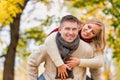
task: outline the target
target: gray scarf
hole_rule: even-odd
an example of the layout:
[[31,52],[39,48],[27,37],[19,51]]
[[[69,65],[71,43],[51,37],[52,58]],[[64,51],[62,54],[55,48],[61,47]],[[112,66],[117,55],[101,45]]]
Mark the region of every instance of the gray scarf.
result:
[[[64,60],[62,61],[66,61],[66,59],[68,59],[74,51],[78,48],[80,39],[79,40],[79,36],[71,43],[69,43],[63,40],[59,32],[58,32],[56,37],[56,41],[59,51],[60,54],[62,59]],[[74,77],[72,73],[72,71],[67,70],[68,72],[68,76],[69,74],[68,78],[73,78]]]

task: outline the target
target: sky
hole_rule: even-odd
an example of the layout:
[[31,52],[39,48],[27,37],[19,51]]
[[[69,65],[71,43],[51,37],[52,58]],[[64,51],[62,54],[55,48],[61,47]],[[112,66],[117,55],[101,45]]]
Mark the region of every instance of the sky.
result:
[[[29,29],[31,27],[37,26],[41,24],[40,20],[46,20],[48,15],[49,16],[55,15],[56,19],[58,17],[62,17],[67,14],[70,14],[68,13],[67,12],[67,8],[64,6],[61,10],[60,7],[63,2],[63,0],[53,0],[53,4],[52,2],[51,6],[48,6],[51,8],[46,8],[48,7],[43,4],[44,3],[38,2],[33,1],[35,0],[30,0],[32,1],[29,1],[23,13],[21,20],[21,26],[20,27],[22,31],[25,29]],[[57,24],[53,23],[50,28],[55,27],[57,26],[55,25]],[[45,29],[45,32],[48,33],[49,31],[49,29]],[[60,1],[61,4],[59,4]]]

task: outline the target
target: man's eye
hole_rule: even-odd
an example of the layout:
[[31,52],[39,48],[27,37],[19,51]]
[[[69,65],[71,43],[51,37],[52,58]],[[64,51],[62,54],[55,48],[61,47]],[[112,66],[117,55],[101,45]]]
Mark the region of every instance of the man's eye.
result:
[[74,31],[78,29],[74,28],[73,31],[74,29]]
[[66,28],[66,30],[69,30],[69,28]]

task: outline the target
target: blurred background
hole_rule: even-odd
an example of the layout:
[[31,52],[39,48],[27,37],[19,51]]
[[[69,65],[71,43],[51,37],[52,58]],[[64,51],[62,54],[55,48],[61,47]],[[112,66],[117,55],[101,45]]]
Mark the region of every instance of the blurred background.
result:
[[[106,47],[104,53],[105,63],[103,67],[102,68],[102,80],[120,80],[120,48],[120,0],[0,0],[0,80],[28,80],[27,77],[27,62],[28,56],[32,53],[37,49],[39,45],[43,43],[45,38],[49,33],[51,31],[55,28],[59,26],[59,22],[60,20],[64,15],[71,14],[80,19],[78,20],[84,21],[96,17],[101,19],[104,23],[106,27]],[[44,71],[44,70],[41,64],[40,69],[40,73]]]

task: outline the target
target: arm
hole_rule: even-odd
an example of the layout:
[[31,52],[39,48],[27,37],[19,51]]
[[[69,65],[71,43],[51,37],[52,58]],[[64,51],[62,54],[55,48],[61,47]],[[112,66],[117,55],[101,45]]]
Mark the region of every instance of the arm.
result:
[[76,66],[86,67],[93,68],[98,68],[102,67],[103,63],[104,63],[103,56],[102,54],[98,54],[96,55],[92,58],[86,59],[88,58],[82,59],[81,59],[74,57],[70,57],[68,61],[66,61],[67,65],[71,67],[72,68]]
[[[47,51],[48,54],[57,67],[63,65],[64,64],[63,60],[62,60],[60,55],[59,52],[56,42],[56,38],[55,40],[57,32],[55,32],[51,34],[45,39],[45,43]],[[58,57],[53,57],[56,56]]]
[[104,61],[102,53],[98,52],[97,52],[93,58],[89,59],[80,59],[80,64],[78,65],[84,67],[97,68],[102,67],[104,63]]
[[64,76],[68,76],[66,69],[69,69],[69,67],[65,64],[64,63],[59,53],[59,52],[56,42],[56,36],[57,32],[55,32],[51,34],[46,38],[45,43],[46,49],[48,54],[52,60],[55,64],[58,69],[58,74],[59,78],[61,76],[62,79],[66,77]]
[[90,43],[91,47],[92,47],[93,51],[94,54],[92,55],[94,55],[93,58],[87,59],[80,59],[80,65],[78,66],[84,66],[82,67],[86,66],[92,68],[98,68],[102,67],[104,63],[104,59],[103,52],[99,50],[96,50],[96,48],[94,44],[96,43]]
[[38,50],[34,53],[32,53],[28,59],[28,64],[27,62],[28,68],[28,76],[29,80],[37,80],[38,76],[38,70],[39,64],[43,62],[45,57],[45,53],[44,55],[45,51],[44,47],[42,44],[39,48],[39,50]]

